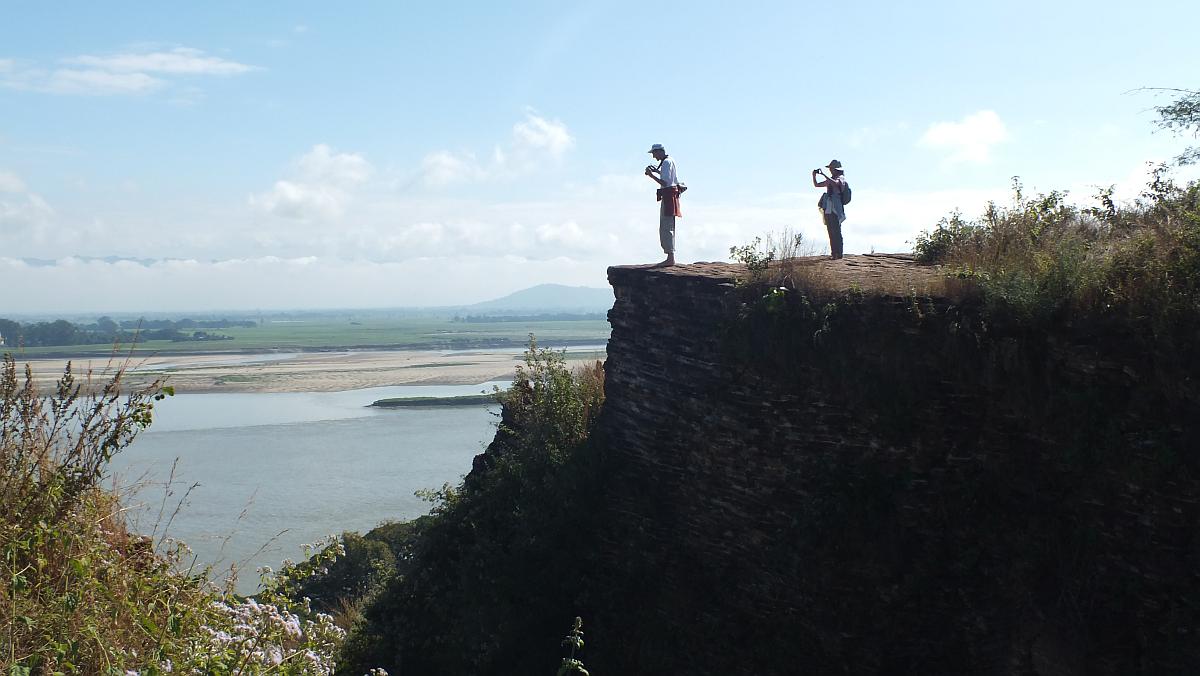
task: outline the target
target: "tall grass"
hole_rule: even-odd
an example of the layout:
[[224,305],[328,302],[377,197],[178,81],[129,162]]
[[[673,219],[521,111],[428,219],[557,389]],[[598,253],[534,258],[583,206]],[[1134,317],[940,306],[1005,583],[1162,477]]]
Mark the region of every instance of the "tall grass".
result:
[[816,247],[812,242],[804,240],[803,235],[789,226],[784,226],[777,232],[769,232],[765,237],[756,237],[746,245],[730,247],[730,254],[732,259],[743,264],[748,274],[740,279],[742,283],[759,286],[775,286],[820,288],[825,280],[824,268],[817,264],[827,258],[816,254]]
[[[51,395],[40,394],[27,365],[22,378],[11,355],[5,355],[0,373],[0,573],[0,661],[6,676],[38,674],[87,674],[235,673],[328,674],[333,670],[333,654],[343,634],[328,615],[316,613],[287,593],[305,572],[291,565],[278,575],[268,575],[256,599],[240,598],[207,583],[206,572],[181,566],[188,551],[183,544],[153,541],[128,530],[119,496],[100,487],[109,461],[151,423],[154,402],[171,393],[158,382],[142,387],[125,388],[123,366],[98,379],[90,372],[80,382],[68,364]],[[317,567],[340,553],[337,546],[321,548]]]
[[1083,208],[1067,203],[1067,194],[1057,191],[1027,197],[1019,180],[1014,178],[1012,203],[1004,206],[989,203],[982,217],[968,221],[958,212],[949,216],[917,238],[913,249],[919,261],[941,265],[951,276],[964,282],[959,289],[965,293],[979,292],[988,307],[1024,321],[1089,320],[1115,319],[1139,324],[1156,331],[1177,329],[1179,320],[1192,321],[1200,310],[1200,184],[1178,187],[1159,166],[1141,198],[1123,205],[1113,201],[1111,188],[1098,193],[1096,206]]

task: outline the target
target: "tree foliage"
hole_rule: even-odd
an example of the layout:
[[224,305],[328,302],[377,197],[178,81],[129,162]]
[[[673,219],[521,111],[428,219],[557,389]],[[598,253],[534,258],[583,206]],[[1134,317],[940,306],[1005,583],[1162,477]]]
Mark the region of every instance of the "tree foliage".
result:
[[383,666],[392,674],[480,674],[551,673],[560,660],[555,641],[564,614],[583,614],[585,579],[592,563],[579,558],[595,528],[599,463],[589,437],[603,402],[603,371],[599,363],[575,372],[567,367],[563,353],[538,348],[533,340],[510,390],[498,395],[504,405],[496,437],[461,485],[428,493],[434,505],[430,515],[415,522],[384,588],[369,598],[346,644],[342,673],[357,674],[369,666]]
[[[1154,107],[1159,116],[1157,126],[1179,135],[1189,135],[1193,138],[1200,137],[1200,90],[1169,89],[1163,90],[1176,94],[1177,98],[1168,105]],[[1200,147],[1193,146],[1185,149],[1175,160],[1176,164],[1183,165],[1193,164],[1200,160]]]

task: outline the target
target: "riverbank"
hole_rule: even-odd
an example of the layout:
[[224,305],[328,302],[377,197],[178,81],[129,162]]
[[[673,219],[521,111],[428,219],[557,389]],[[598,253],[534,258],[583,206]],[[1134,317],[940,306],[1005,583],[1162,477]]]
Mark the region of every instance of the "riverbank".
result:
[[[511,377],[522,356],[522,350],[509,348],[464,351],[386,350],[269,353],[240,355],[218,354],[179,355],[169,354],[129,360],[125,381],[132,387],[162,379],[179,393],[329,392],[399,385],[449,385],[474,384]],[[61,374],[67,358],[41,358],[17,361],[30,365],[39,388],[48,390]],[[97,379],[116,368],[120,361],[101,358],[82,358],[73,361],[73,371],[82,380],[90,370]],[[577,364],[603,357],[602,345],[591,344],[566,349],[568,360]]]

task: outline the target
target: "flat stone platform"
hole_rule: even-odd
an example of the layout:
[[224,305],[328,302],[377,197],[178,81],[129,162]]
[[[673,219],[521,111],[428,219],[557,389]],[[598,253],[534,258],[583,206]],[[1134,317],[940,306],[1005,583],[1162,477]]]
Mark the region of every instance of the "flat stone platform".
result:
[[[771,278],[777,275],[789,277],[797,286],[841,291],[858,288],[865,292],[883,295],[909,295],[914,293],[929,296],[945,296],[945,277],[937,267],[917,263],[912,254],[873,254],[849,255],[835,261],[826,256],[800,257],[772,262],[769,269]],[[608,269],[610,279],[635,272],[673,277],[687,277],[719,283],[732,283],[750,275],[743,264],[718,262],[696,262],[667,267],[656,267],[652,265],[614,266]]]

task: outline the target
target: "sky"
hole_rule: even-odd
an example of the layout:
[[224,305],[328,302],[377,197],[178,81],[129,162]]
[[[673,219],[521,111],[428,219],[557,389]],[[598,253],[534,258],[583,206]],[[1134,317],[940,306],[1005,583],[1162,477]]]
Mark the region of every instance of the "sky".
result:
[[1155,130],[1153,107],[1171,99],[1139,88],[1197,88],[1200,69],[1200,2],[795,2],[653,4],[593,2],[322,3],[5,3],[0,29],[0,316],[19,313],[394,307],[473,303],[541,283],[603,287],[608,265],[658,262],[656,185],[643,175],[651,143],[664,143],[688,189],[676,231],[680,262],[728,260],[730,247],[791,228],[814,254],[829,251],[809,172],[837,158],[855,192],[844,228],[847,253],[909,251],[914,237],[954,209],[977,216],[989,200],[1008,201],[1012,176],[1020,176],[1028,191],[1066,190],[1082,203],[1104,185],[1131,199],[1143,184],[1147,163],[1170,159],[1194,140]]

